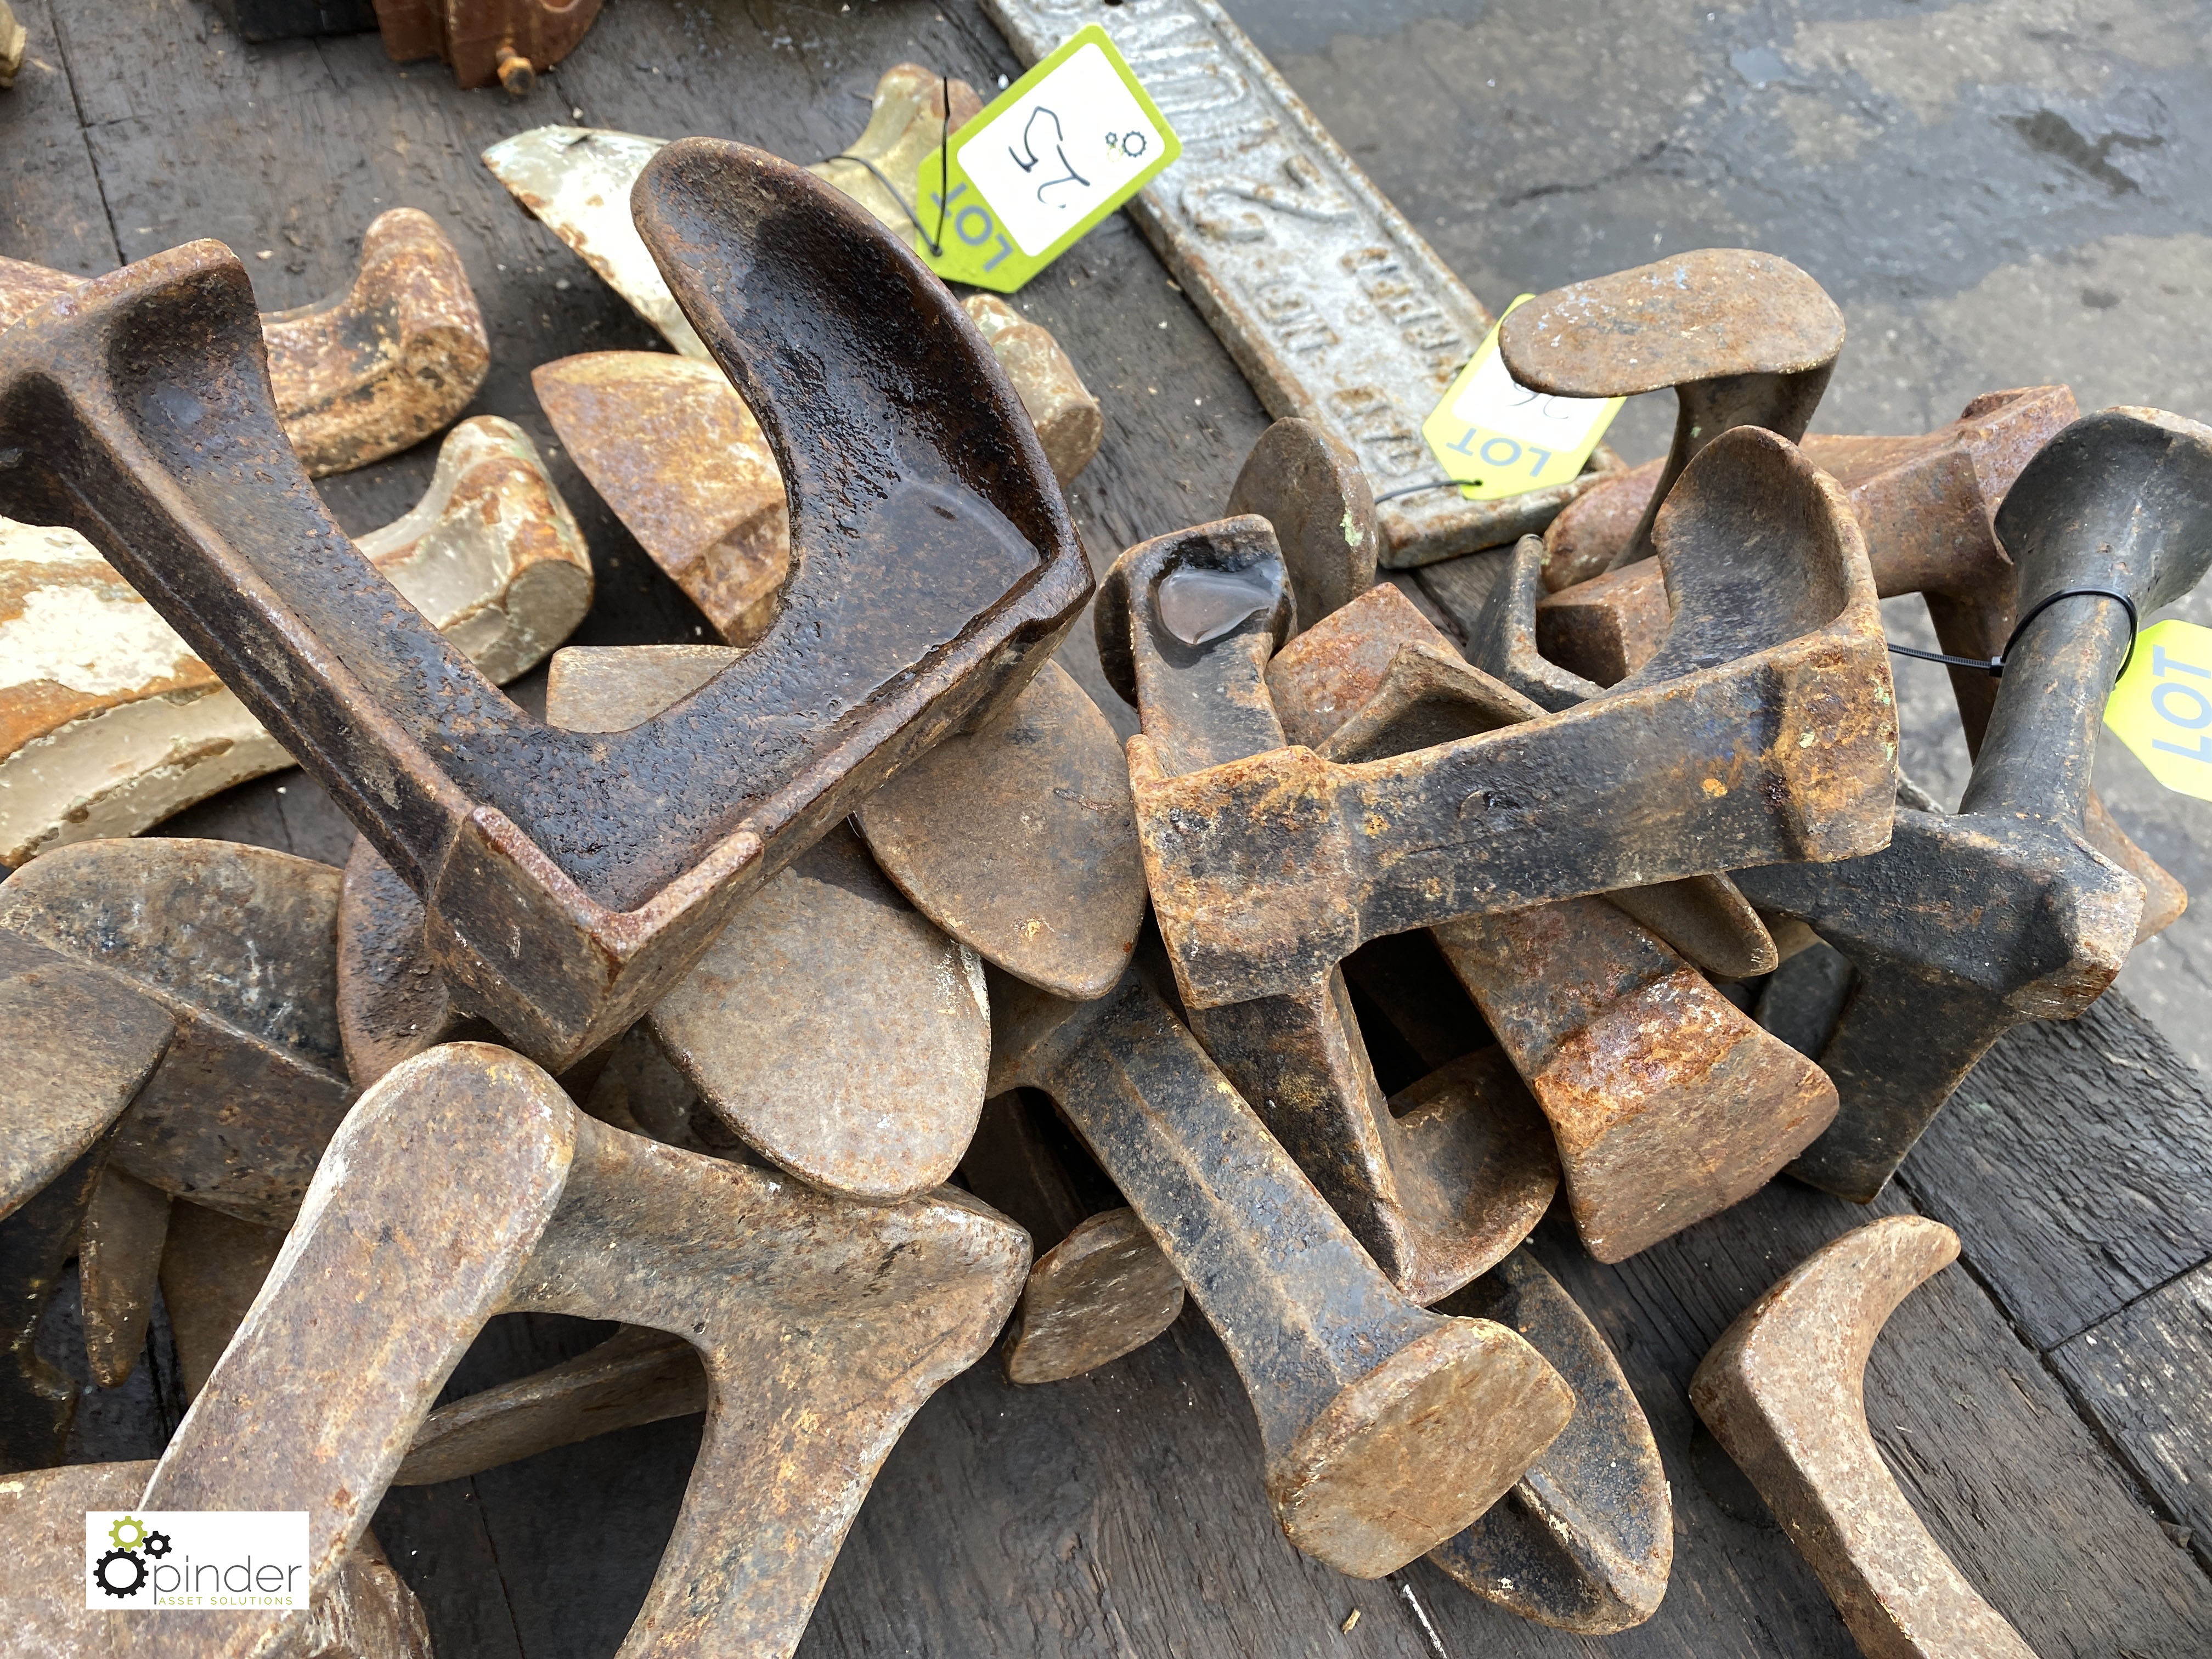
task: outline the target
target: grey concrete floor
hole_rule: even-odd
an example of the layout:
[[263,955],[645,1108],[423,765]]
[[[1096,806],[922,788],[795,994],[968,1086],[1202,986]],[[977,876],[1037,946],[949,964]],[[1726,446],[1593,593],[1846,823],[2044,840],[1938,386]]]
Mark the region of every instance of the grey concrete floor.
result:
[[[1493,310],[1514,296],[1700,246],[1748,246],[1784,254],[1819,278],[1845,311],[1850,333],[1815,429],[1892,434],[1942,424],[1984,390],[2064,381],[2085,408],[2144,404],[2212,421],[2212,6],[2199,0],[1757,0],[1757,3],[1623,3],[1621,0],[1230,0],[1230,9],[1334,135]],[[2138,948],[2118,982],[2202,1070],[2212,1070],[2212,805],[2166,792],[2108,734],[2095,778],[2115,816],[2199,901],[2168,933]],[[1968,773],[1946,678],[1937,666],[1896,658],[1907,772],[1954,805]],[[1611,441],[1632,462],[1662,453],[1673,426],[1670,393],[1625,408]],[[1893,639],[1934,647],[1919,599],[1885,605]],[[2212,625],[2212,581],[2172,612]]]

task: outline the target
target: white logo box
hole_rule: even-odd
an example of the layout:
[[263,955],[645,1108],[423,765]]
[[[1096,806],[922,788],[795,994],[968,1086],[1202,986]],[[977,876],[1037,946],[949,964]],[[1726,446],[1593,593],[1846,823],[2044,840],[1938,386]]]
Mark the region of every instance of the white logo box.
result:
[[84,1601],[88,1609],[112,1611],[282,1611],[308,1607],[308,1523],[306,1511],[181,1511],[112,1510],[87,1512]]

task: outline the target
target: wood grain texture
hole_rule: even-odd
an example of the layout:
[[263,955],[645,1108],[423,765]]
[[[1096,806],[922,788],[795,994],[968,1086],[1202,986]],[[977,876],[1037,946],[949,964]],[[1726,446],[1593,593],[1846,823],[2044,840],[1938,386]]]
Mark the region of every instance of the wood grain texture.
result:
[[114,267],[119,258],[88,145],[76,113],[76,98],[48,0],[11,0],[13,12],[27,33],[26,61],[13,87],[0,101],[0,254],[82,275],[94,275]]
[[2199,1267],[2057,1348],[2051,1363],[2159,1502],[2186,1532],[2188,1546],[2206,1565],[2212,1566],[2212,1266]]
[[2201,1078],[2138,1009],[2110,991],[2073,1023],[2029,1022],[2003,1036],[1968,1076],[1905,1163],[1900,1175],[1917,1207],[1960,1232],[1966,1257],[2029,1341],[2040,1350],[2054,1348],[2212,1255],[2212,1108]]

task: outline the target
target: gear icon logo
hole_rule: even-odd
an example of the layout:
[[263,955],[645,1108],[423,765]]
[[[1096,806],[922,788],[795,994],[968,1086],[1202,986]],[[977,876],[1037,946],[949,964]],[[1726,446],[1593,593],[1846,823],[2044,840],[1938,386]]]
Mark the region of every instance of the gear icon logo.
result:
[[158,1529],[147,1534],[143,1547],[146,1555],[158,1560],[169,1553],[172,1545],[169,1535]]
[[[111,1550],[102,1556],[94,1568],[93,1579],[109,1596],[125,1599],[137,1595],[145,1583],[149,1570],[133,1551],[118,1547]],[[126,1564],[130,1571],[126,1582],[121,1570]]]
[[[118,1551],[134,1551],[145,1541],[146,1529],[143,1522],[134,1516],[125,1514],[110,1525],[109,1533],[110,1543]],[[126,1539],[126,1531],[131,1534]]]

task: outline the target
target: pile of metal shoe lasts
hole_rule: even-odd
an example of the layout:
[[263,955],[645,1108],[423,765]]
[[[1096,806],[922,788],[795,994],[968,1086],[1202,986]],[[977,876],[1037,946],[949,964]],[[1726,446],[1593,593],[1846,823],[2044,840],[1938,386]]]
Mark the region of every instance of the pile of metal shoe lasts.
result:
[[[1590,1253],[1617,1261],[1741,1199],[1780,1171],[1870,1200],[1974,1060],[2013,1023],[2079,1013],[2179,901],[2088,793],[2095,729],[2132,637],[2117,600],[2076,597],[2040,611],[1990,675],[1957,676],[1974,778],[1955,814],[1903,784],[1879,596],[1923,592],[1949,649],[1988,659],[2046,595],[2094,586],[2151,611],[2189,590],[2212,555],[2212,431],[2153,410],[2075,414],[2063,388],[1992,395],[1925,439],[1805,437],[1843,332],[1832,304],[1783,261],[1707,252],[1557,291],[1514,312],[1502,348],[1524,386],[1572,397],[1677,387],[1683,419],[1665,465],[1606,482],[1511,554],[1463,649],[1375,568],[1374,501],[1356,465],[1312,426],[1282,421],[1254,449],[1221,519],[1131,547],[1095,587],[1099,660],[1143,728],[1127,744],[1052,653],[1095,593],[1054,471],[1050,364],[1028,406],[981,330],[876,216],[808,172],[742,146],[687,138],[635,159],[636,228],[695,356],[571,359],[538,371],[540,398],[582,466],[725,641],[559,651],[541,720],[498,691],[581,616],[589,563],[520,434],[488,421],[388,542],[348,540],[307,481],[345,441],[319,439],[234,256],[195,242],[27,307],[0,337],[0,490],[23,618],[73,592],[90,635],[137,605],[147,639],[104,691],[58,677],[6,761],[49,793],[11,824],[0,919],[10,1061],[0,1094],[0,1254],[13,1347],[0,1386],[10,1626],[83,1654],[124,1641],[72,1592],[86,1508],[306,1510],[316,1612],[179,1624],[179,1652],[427,1653],[422,1616],[367,1531],[389,1486],[448,1479],[618,1426],[705,1410],[700,1462],[625,1654],[788,1654],[876,1470],[916,1409],[1000,1338],[1016,1382],[1066,1379],[1152,1340],[1194,1298],[1249,1389],[1282,1531],[1315,1559],[1371,1578],[1427,1553],[1476,1594],[1547,1625],[1599,1634],[1650,1617],[1672,1562],[1668,1486],[1644,1416],[1602,1337],[1522,1244],[1558,1194]],[[1997,1620],[1922,1530],[1866,1437],[1856,1370],[1890,1307],[1956,1252],[1944,1229],[1904,1217],[1846,1236],[1768,1292],[1707,1359],[1692,1395],[1854,1622]],[[241,844],[125,837],[206,787],[54,778],[73,726],[219,702],[260,769],[296,758],[362,831],[344,872]],[[159,1462],[56,1467],[73,1396],[31,1351],[41,1310],[74,1256],[94,1375],[128,1376],[159,1285],[193,1407]],[[622,1321],[622,1334],[570,1364],[432,1410],[444,1381],[489,1318],[520,1310]],[[455,599],[424,564],[476,465],[494,469],[467,533],[529,519],[513,547],[428,562],[508,571],[503,590]],[[1385,1038],[1413,1079],[1386,1098],[1367,1044]]]

